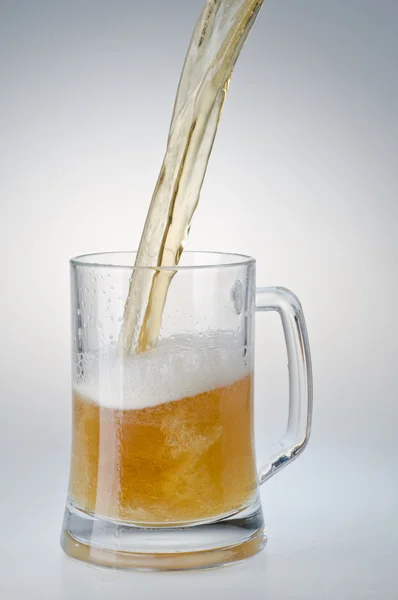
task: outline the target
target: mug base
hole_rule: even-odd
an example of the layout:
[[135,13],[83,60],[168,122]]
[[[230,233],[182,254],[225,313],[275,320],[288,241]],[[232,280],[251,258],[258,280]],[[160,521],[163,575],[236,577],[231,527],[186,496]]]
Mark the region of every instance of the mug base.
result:
[[265,533],[261,505],[257,504],[231,517],[211,523],[194,525],[189,527],[160,527],[140,527],[125,523],[108,520],[83,512],[71,504],[66,507],[60,546],[69,557],[99,566],[120,569],[160,571],[207,569],[215,568],[239,562],[257,554],[265,547],[267,540]]

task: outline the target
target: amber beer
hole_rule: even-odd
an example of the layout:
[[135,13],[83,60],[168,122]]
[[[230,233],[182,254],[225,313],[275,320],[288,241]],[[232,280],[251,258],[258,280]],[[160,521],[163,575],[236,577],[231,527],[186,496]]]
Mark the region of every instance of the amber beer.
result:
[[225,386],[191,396],[141,409],[123,410],[103,407],[75,392],[73,400],[73,443],[70,485],[70,494],[74,503],[86,511],[109,518],[136,523],[179,523],[200,521],[232,513],[250,503],[256,487],[256,478],[252,445],[252,377],[248,375]]

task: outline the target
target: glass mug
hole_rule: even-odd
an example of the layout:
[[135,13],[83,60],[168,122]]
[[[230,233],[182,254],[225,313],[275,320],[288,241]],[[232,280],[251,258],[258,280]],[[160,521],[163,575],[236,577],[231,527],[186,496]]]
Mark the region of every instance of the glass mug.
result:
[[[300,303],[292,293],[282,288],[255,288],[255,259],[242,255],[185,251],[178,267],[163,267],[172,277],[162,318],[161,329],[155,349],[122,358],[117,351],[130,279],[134,274],[135,252],[84,255],[71,260],[72,321],[73,431],[69,488],[61,540],[62,547],[69,556],[98,565],[122,568],[165,569],[209,568],[241,560],[258,553],[266,544],[259,486],[301,454],[309,439],[312,408],[312,380],[310,354],[305,322]],[[290,383],[290,401],[287,431],[270,463],[257,470],[254,450],[253,363],[254,316],[257,311],[277,311],[281,317],[287,347]]]

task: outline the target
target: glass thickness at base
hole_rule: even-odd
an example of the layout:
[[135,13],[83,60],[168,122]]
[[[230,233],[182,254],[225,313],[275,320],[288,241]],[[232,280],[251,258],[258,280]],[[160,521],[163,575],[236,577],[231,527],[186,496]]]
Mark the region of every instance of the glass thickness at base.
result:
[[261,507],[257,504],[227,519],[211,523],[180,528],[144,528],[99,518],[80,511],[69,504],[65,510],[63,530],[61,536],[61,547],[69,557],[93,564],[110,568],[140,570],[186,570],[215,568],[238,562],[255,555],[265,547],[267,539],[265,534]]

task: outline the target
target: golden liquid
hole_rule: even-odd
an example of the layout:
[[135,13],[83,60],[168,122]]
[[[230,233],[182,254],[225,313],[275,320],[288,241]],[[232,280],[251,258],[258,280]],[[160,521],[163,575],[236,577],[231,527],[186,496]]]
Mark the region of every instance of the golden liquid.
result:
[[[204,10],[196,26],[186,58],[178,88],[165,156],[146,220],[134,266],[155,267],[163,266],[172,267],[178,264],[189,232],[193,215],[196,209],[233,69],[252,26],[263,4],[263,0],[207,0]],[[149,349],[156,345],[169,286],[175,272],[171,270],[137,269],[132,275],[119,342],[119,355],[124,356]]]
[[232,384],[193,396],[147,408],[135,410],[120,410],[101,407],[76,393],[73,399],[73,442],[69,494],[75,503],[85,510],[109,518],[144,524],[179,523],[205,520],[233,512],[249,504],[256,490],[256,475],[253,451],[252,406],[252,381],[249,375]]

